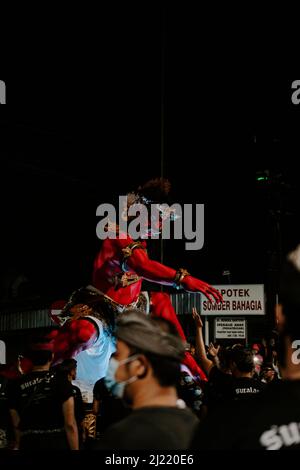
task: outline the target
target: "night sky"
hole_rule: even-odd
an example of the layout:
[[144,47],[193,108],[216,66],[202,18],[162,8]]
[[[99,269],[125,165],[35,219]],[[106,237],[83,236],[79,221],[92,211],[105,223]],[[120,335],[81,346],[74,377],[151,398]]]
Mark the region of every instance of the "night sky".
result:
[[[182,20],[180,29],[174,21],[162,21],[159,14],[155,23],[138,25],[136,31],[121,35],[123,40],[108,37],[96,55],[69,54],[67,61],[64,46],[59,56],[49,62],[49,44],[34,71],[18,80],[15,73],[6,77],[8,96],[14,106],[7,106],[0,122],[1,150],[1,217],[2,223],[1,278],[9,276],[9,272],[22,272],[31,280],[34,291],[48,298],[56,298],[89,281],[94,257],[101,245],[95,234],[96,222],[96,207],[103,202],[115,202],[117,196],[162,173],[171,180],[173,202],[205,203],[205,247],[197,252],[185,252],[182,241],[165,242],[164,247],[164,261],[174,267],[186,267],[194,274],[212,283],[223,283],[222,270],[229,269],[234,283],[266,282],[271,253],[276,243],[275,219],[279,207],[282,254],[286,253],[300,241],[299,224],[299,179],[295,166],[300,144],[300,109],[291,103],[291,83],[297,76],[285,79],[261,69],[261,64],[249,48],[241,60],[237,51],[225,50],[224,44],[209,54],[198,31]],[[267,169],[271,171],[272,183],[263,185],[256,182],[256,172]],[[152,242],[150,252],[159,259],[159,242]],[[23,99],[23,106],[16,106]]]

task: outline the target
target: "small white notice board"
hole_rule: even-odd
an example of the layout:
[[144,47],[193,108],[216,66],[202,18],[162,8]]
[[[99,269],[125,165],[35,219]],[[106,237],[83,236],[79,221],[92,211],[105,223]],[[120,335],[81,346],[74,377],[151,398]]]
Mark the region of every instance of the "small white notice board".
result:
[[227,317],[223,317],[221,318],[215,318],[215,339],[246,339],[246,319],[231,318]]

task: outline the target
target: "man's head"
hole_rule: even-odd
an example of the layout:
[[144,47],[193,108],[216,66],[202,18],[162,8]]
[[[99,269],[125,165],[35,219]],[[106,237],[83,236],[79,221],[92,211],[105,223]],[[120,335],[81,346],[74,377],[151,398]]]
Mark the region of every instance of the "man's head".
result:
[[218,356],[220,364],[220,369],[221,369],[223,373],[229,374],[231,375],[232,374],[231,369],[231,361],[232,347],[228,346],[227,347],[223,347],[221,346],[219,350]]
[[31,342],[30,346],[28,350],[25,354],[26,358],[30,360],[34,368],[35,367],[50,367],[53,359],[53,344],[48,339],[42,338],[34,338]]
[[232,350],[231,353],[230,367],[232,372],[232,375],[237,377],[246,376],[251,376],[253,372],[254,368],[254,364],[253,355],[252,351],[245,349],[235,348],[237,349]]
[[180,363],[184,355],[185,345],[181,339],[163,330],[157,322],[137,310],[132,310],[121,316],[117,324],[117,344],[116,351],[111,359],[106,381],[107,384],[114,394],[120,397],[124,396],[129,402],[133,401],[135,394],[150,387],[162,388],[167,387],[175,387],[180,377]]
[[60,372],[65,373],[70,381],[75,380],[76,380],[77,368],[77,361],[74,359],[72,358],[64,360],[58,367],[59,371]]
[[261,370],[261,374],[264,380],[268,383],[272,381],[275,377],[275,373],[276,374],[274,369],[272,363],[265,363]]

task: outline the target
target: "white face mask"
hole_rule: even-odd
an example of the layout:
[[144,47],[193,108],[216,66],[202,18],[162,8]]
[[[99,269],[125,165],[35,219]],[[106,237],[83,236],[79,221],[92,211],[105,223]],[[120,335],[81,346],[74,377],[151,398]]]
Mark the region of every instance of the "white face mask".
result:
[[104,379],[106,386],[112,393],[116,398],[123,398],[125,390],[126,385],[134,382],[139,378],[136,376],[134,376],[129,379],[125,381],[118,382],[115,377],[116,377],[116,372],[120,365],[125,364],[131,362],[136,359],[140,355],[136,354],[131,356],[124,360],[120,361],[117,360],[113,357],[111,357],[109,363],[105,378]]

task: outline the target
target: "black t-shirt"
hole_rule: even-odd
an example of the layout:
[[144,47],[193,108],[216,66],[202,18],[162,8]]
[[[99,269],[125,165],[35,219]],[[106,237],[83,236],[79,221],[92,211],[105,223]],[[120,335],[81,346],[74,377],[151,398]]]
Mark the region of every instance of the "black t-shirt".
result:
[[9,405],[11,409],[16,409],[20,417],[20,427],[21,431],[36,430],[46,430],[63,429],[64,423],[62,408],[63,403],[73,395],[72,385],[67,379],[53,373],[45,371],[36,371],[25,375],[16,381],[11,389],[9,399]]
[[265,385],[259,381],[253,378],[242,377],[240,378],[236,378],[229,374],[224,373],[216,367],[213,367],[210,372],[209,376],[209,380],[207,384],[205,384],[204,403],[210,410],[216,406],[220,406],[233,400],[237,401],[252,398],[265,389]]
[[232,378],[232,400],[243,400],[251,398],[262,392],[265,388],[265,384],[253,378],[242,377],[240,378]]
[[235,402],[212,414],[200,424],[191,447],[196,450],[291,450],[300,450],[300,381],[278,381],[267,386],[265,391],[252,400]]
[[232,398],[232,382],[233,380],[232,375],[224,373],[215,366],[210,370],[208,381],[204,387],[204,398],[203,403],[210,409],[227,401]]
[[199,421],[191,410],[168,407],[145,407],[133,411],[127,418],[109,428],[104,435],[101,445],[101,449],[128,450],[184,450],[188,448],[197,425]]
[[97,420],[97,431],[102,432],[110,426],[115,423],[121,420],[130,414],[131,410],[128,408],[126,408],[122,400],[115,397],[110,392],[107,388],[105,384],[104,377],[95,383],[93,391],[94,399],[100,402],[100,409],[99,416]]

